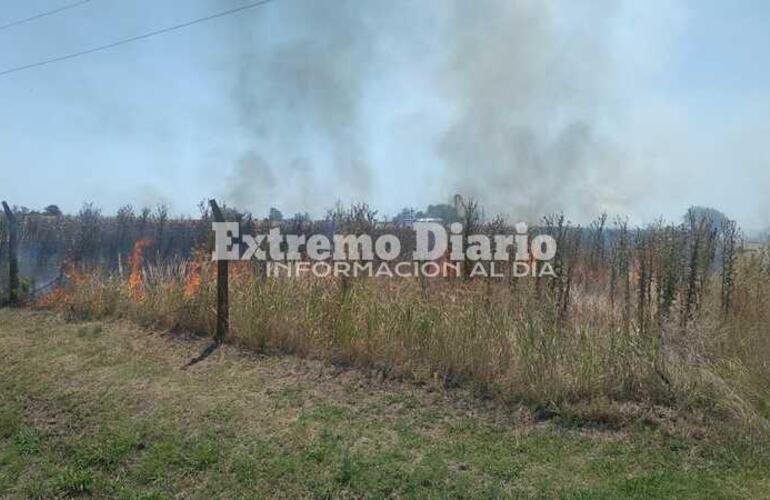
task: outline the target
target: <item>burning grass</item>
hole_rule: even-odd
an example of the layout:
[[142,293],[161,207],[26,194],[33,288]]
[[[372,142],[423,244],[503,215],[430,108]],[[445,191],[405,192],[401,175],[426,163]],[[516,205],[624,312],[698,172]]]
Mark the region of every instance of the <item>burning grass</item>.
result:
[[[604,222],[585,232],[565,224],[563,219],[551,219],[546,228],[558,239],[560,251],[555,260],[558,278],[513,280],[471,279],[290,278],[266,276],[258,262],[231,265],[231,342],[261,351],[280,351],[374,370],[384,376],[472,388],[478,396],[525,403],[543,412],[558,411],[563,404],[606,398],[617,401],[637,401],[703,410],[765,432],[770,411],[770,393],[765,382],[770,378],[770,340],[766,328],[770,313],[770,256],[766,250],[741,254],[729,227],[719,235],[702,221],[679,227],[658,225],[633,234],[622,222],[611,240],[601,237]],[[142,265],[141,255],[150,245],[139,241],[134,247],[129,277],[107,272],[72,272],[68,287],[42,299],[42,304],[78,318],[122,317],[167,329],[209,334],[214,330],[215,274],[207,249],[198,250],[192,259]]]

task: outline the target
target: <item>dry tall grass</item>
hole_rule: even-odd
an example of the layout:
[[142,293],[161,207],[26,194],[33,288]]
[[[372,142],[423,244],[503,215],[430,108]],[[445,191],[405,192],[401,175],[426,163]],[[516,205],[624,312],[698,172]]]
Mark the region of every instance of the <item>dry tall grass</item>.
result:
[[[487,279],[281,278],[265,276],[258,262],[239,263],[231,267],[231,341],[259,350],[274,350],[379,370],[383,375],[472,387],[481,395],[542,406],[595,398],[643,401],[697,408],[738,417],[743,421],[762,426],[770,413],[770,335],[767,330],[770,311],[770,254],[767,249],[743,253],[734,223],[716,230],[708,221],[692,219],[682,226],[656,225],[633,232],[621,220],[611,232],[604,217],[586,230],[569,226],[562,217],[547,219],[544,229],[557,237],[560,250],[554,262],[559,278],[500,280]],[[191,260],[141,266],[131,277],[111,272],[70,272],[68,287],[43,298],[40,303],[78,317],[124,317],[169,329],[209,333],[214,329],[215,271],[206,249]]]

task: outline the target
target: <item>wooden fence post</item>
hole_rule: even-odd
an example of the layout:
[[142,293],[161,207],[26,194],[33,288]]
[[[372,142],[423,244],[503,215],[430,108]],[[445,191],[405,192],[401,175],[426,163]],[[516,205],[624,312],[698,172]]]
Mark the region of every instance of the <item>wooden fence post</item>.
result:
[[9,261],[9,305],[18,305],[20,298],[20,289],[18,259],[17,251],[18,235],[17,221],[13,212],[7,203],[3,200],[2,204],[8,224]]
[[[217,317],[215,337],[214,339],[217,344],[223,343],[229,329],[229,305],[228,260],[217,260]],[[223,214],[214,199],[209,200],[215,222],[226,222]]]

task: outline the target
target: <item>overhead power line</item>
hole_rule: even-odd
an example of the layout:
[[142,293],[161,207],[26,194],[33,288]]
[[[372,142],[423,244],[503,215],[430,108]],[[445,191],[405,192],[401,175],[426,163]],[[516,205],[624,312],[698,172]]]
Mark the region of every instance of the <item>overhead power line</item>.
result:
[[0,71],[1,76],[78,57],[138,41],[185,28],[200,23],[241,12],[250,9],[272,2],[273,0],[260,0],[242,6],[213,14],[186,22],[123,39],[107,44],[68,54]]
[[92,0],[81,0],[76,2],[64,5],[58,8],[44,12],[38,14],[33,16],[18,20],[10,22],[6,24],[0,25],[0,31],[16,26],[27,23],[40,18],[48,16],[67,10],[71,9],[86,3],[90,2]]

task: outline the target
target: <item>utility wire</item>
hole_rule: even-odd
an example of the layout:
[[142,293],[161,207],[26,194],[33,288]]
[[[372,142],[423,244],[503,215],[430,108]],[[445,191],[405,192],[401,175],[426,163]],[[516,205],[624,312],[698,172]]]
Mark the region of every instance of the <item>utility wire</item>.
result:
[[81,51],[68,54],[0,71],[0,76],[54,63],[74,58],[134,42],[181,29],[200,23],[237,13],[263,5],[271,2],[274,0],[260,0],[245,5],[175,25],[123,39],[104,45],[95,47]]
[[90,2],[92,0],[81,0],[76,2],[64,5],[58,8],[41,13],[27,18],[16,20],[0,26],[0,31],[16,26],[30,22],[37,19],[58,13],[67,10],[71,9],[86,3]]

